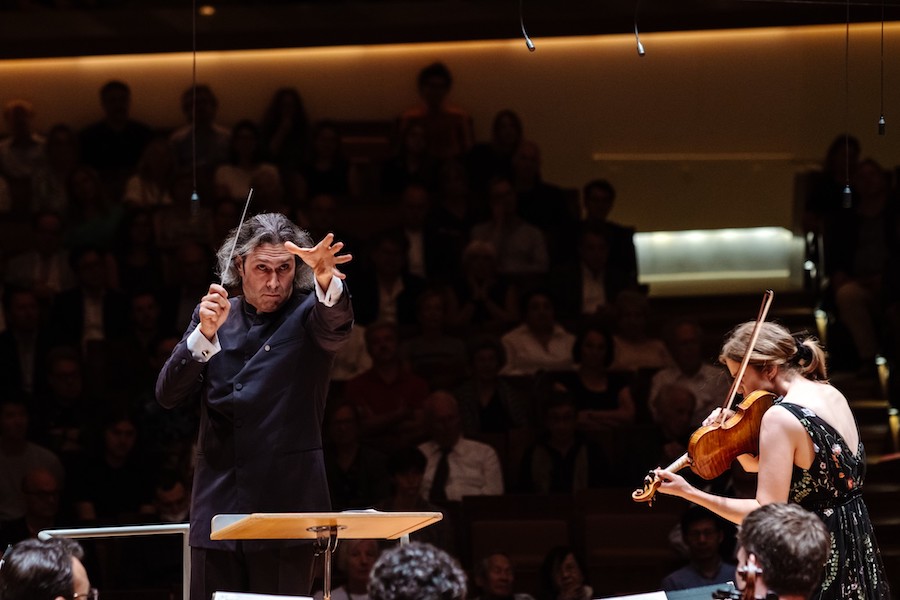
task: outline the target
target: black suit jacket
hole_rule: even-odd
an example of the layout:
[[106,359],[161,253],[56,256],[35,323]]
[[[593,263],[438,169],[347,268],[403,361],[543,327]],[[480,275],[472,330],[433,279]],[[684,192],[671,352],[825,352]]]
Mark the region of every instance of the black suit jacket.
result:
[[[168,408],[199,399],[201,403],[201,420],[191,508],[190,545],[197,547],[234,550],[235,541],[210,541],[211,519],[216,514],[266,512],[318,512],[331,510],[322,447],[321,426],[334,354],[348,337],[352,326],[353,314],[347,289],[332,308],[318,302],[314,293],[297,291],[276,313],[259,315],[240,297],[230,299],[230,314],[217,333],[222,350],[205,363],[194,360],[186,344],[187,337],[199,324],[198,312],[161,372],[155,386],[158,402]],[[245,548],[256,549],[286,544],[277,540],[245,543]]]

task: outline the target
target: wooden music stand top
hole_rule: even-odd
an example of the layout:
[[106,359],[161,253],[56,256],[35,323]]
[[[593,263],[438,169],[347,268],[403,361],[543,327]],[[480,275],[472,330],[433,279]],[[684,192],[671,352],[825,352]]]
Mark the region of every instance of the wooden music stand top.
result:
[[321,530],[336,527],[338,537],[348,539],[396,539],[442,520],[441,512],[386,512],[367,510],[324,513],[264,513],[215,515],[212,520],[211,540],[254,539],[317,539]]

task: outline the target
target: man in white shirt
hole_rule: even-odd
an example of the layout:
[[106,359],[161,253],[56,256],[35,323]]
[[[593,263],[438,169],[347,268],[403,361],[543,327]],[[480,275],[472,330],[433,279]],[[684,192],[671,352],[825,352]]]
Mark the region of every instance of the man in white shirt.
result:
[[423,496],[435,503],[461,500],[464,496],[477,495],[500,495],[504,491],[501,465],[497,454],[489,445],[462,437],[460,416],[457,400],[450,392],[436,391],[425,400],[425,419],[431,439],[418,447],[425,456],[427,464],[422,483]]

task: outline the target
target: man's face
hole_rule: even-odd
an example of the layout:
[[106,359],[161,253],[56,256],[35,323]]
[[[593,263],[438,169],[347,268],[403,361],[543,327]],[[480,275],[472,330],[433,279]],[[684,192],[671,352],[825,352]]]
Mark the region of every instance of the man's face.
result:
[[125,458],[130,454],[134,447],[137,439],[137,431],[134,425],[130,421],[124,420],[109,426],[105,431],[105,443],[107,451],[110,455],[120,459]]
[[152,294],[144,294],[133,297],[132,301],[132,319],[137,330],[142,331],[152,331],[158,326],[160,311],[158,303]]
[[50,382],[51,388],[55,395],[62,398],[75,399],[82,394],[83,380],[80,366],[76,361],[67,359],[59,359],[51,365]]
[[687,544],[692,560],[707,560],[715,556],[718,552],[719,546],[724,537],[722,532],[711,519],[702,519],[691,524],[687,529],[685,543]]
[[283,247],[270,244],[261,244],[242,259],[240,267],[243,293],[246,301],[260,313],[270,313],[275,311],[289,299],[292,293],[296,265],[294,256]]
[[512,587],[514,579],[512,566],[510,561],[505,555],[497,554],[488,558],[487,570],[485,576],[485,590],[488,595],[496,597],[507,597],[512,595]]
[[396,358],[398,349],[398,343],[396,331],[389,327],[380,327],[372,331],[367,332],[367,349],[371,357],[376,364],[382,364],[391,362]]
[[183,521],[187,517],[189,502],[190,498],[184,485],[180,482],[176,482],[176,484],[169,490],[156,489],[154,503],[159,516],[162,521],[171,523]]
[[59,508],[60,491],[58,483],[51,473],[42,470],[29,473],[24,482],[23,487],[27,514],[42,518],[54,518],[58,512]]
[[30,333],[37,330],[40,320],[40,308],[36,297],[30,292],[21,292],[13,295],[10,302],[10,308],[8,317],[10,324],[16,331]]
[[430,397],[427,406],[428,425],[433,440],[443,449],[452,449],[461,436],[461,425],[458,407],[452,397],[442,397]]
[[0,411],[0,437],[6,440],[13,441],[22,441],[26,439],[29,421],[26,409],[23,405],[14,403],[9,403],[4,405]]

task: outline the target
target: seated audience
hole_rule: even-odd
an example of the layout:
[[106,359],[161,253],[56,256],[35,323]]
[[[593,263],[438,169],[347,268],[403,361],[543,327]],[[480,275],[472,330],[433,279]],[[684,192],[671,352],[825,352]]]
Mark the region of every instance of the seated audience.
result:
[[607,241],[609,260],[609,264],[614,265],[621,274],[623,280],[632,283],[637,283],[639,274],[634,239],[634,229],[609,220],[609,215],[614,205],[616,194],[614,187],[607,180],[593,180],[586,184],[583,190],[584,220],[586,228],[599,230]]
[[20,395],[4,395],[0,400],[0,520],[8,520],[20,518],[26,513],[26,497],[22,484],[27,474],[32,470],[39,467],[50,471],[59,483],[64,481],[64,472],[62,464],[57,456],[48,449],[28,440],[29,419],[25,399]]
[[471,228],[481,215],[477,215],[473,197],[468,183],[465,168],[459,161],[445,161],[440,167],[437,176],[438,181],[435,193],[436,202],[433,203],[426,221],[426,229],[429,242],[428,262],[429,274],[433,281],[444,283],[453,281],[460,271],[464,248],[468,242]]
[[610,462],[599,446],[585,439],[578,434],[575,402],[569,394],[556,392],[545,400],[541,420],[544,430],[540,439],[525,452],[520,470],[519,485],[524,492],[546,494],[551,493],[569,494],[588,489],[616,483]]
[[38,466],[30,469],[26,472],[21,483],[21,488],[24,495],[25,511],[21,517],[14,519],[0,521],[0,547],[6,548],[10,545],[26,539],[36,538],[39,532],[46,529],[52,529],[59,526],[61,482],[50,469]]
[[112,80],[103,85],[100,90],[100,102],[103,113],[102,119],[90,125],[80,132],[79,139],[83,161],[98,171],[102,179],[110,184],[112,191],[123,183],[128,174],[134,171],[145,147],[152,140],[153,132],[148,126],[131,118],[130,114],[131,102],[131,91],[128,85],[122,81]]
[[469,374],[456,389],[454,394],[458,399],[464,437],[472,437],[482,434],[504,433],[527,426],[531,412],[520,392],[499,375],[506,361],[506,355],[502,344],[494,337],[478,337],[469,344]]
[[672,360],[663,341],[650,333],[650,322],[651,312],[649,302],[645,294],[636,291],[624,290],[617,296],[615,304],[615,333],[614,337],[615,359],[610,366],[610,370],[636,372],[642,369],[655,370],[672,365]]
[[467,156],[466,163],[473,188],[481,192],[486,188],[488,182],[495,176],[511,177],[513,157],[523,139],[523,127],[521,119],[517,113],[506,108],[496,113],[493,120],[491,132],[491,140],[486,143],[476,143]]
[[139,291],[154,291],[162,290],[164,286],[164,262],[155,239],[153,224],[153,213],[147,209],[135,208],[127,211],[122,222],[115,249],[118,288],[126,293],[133,294]]
[[75,277],[70,266],[68,253],[63,247],[63,220],[60,214],[48,211],[40,211],[32,217],[31,228],[28,238],[32,245],[29,249],[10,258],[5,281],[18,287],[29,288],[35,292],[44,308],[49,309],[53,296],[64,290],[71,288],[75,283]]
[[3,306],[6,317],[7,329],[0,334],[0,381],[2,381],[2,394],[24,392],[30,394],[39,394],[45,392],[46,382],[41,376],[46,372],[46,364],[51,345],[48,332],[41,322],[41,311],[36,294],[29,288],[11,288],[6,290],[3,299]]
[[396,451],[389,456],[387,466],[391,488],[391,494],[374,508],[382,511],[411,512],[443,512],[442,520],[427,527],[415,531],[410,534],[411,541],[431,544],[453,554],[455,548],[453,519],[446,510],[426,500],[422,494],[422,482],[428,461],[417,447],[406,447]]
[[580,332],[572,347],[572,357],[577,366],[575,371],[565,371],[557,373],[548,373],[545,378],[546,384],[552,391],[565,393],[571,396],[578,412],[578,427],[580,431],[597,435],[633,422],[635,417],[635,408],[629,387],[629,377],[620,373],[611,372],[609,368],[615,357],[612,336],[604,329],[597,326],[590,326]]
[[672,322],[666,327],[665,338],[666,344],[675,364],[659,371],[653,376],[648,402],[651,415],[656,421],[659,411],[659,393],[662,388],[670,384],[677,384],[690,389],[695,398],[696,402],[690,424],[695,428],[699,427],[707,416],[722,404],[730,388],[730,384],[723,369],[703,361],[702,348],[702,331],[697,323],[689,319],[681,319]]
[[375,235],[371,241],[371,253],[372,269],[360,272],[355,283],[353,298],[354,310],[356,321],[366,326],[376,321],[387,321],[397,323],[405,333],[414,327],[416,316],[416,300],[425,289],[425,281],[407,271],[406,264],[408,243],[405,237],[391,231],[384,231]]
[[368,590],[370,600],[464,600],[466,596],[466,576],[456,561],[445,552],[429,544],[415,542],[405,545],[397,546],[382,553],[372,569]]
[[66,219],[67,230],[65,242],[69,248],[88,246],[100,247],[107,250],[112,248],[124,213],[122,205],[113,202],[104,187],[98,173],[91,168],[80,164],[72,172],[67,183],[69,203]]
[[172,205],[174,201],[172,195],[172,188],[175,176],[175,158],[173,148],[165,138],[158,137],[149,141],[145,146],[137,163],[136,172],[126,180],[122,197],[122,201],[125,205],[137,207],[154,208]]
[[26,181],[30,179],[36,169],[45,163],[45,138],[34,131],[33,124],[35,113],[32,103],[23,99],[15,99],[7,101],[2,110],[8,136],[0,142],[0,174],[11,181]]
[[215,171],[213,179],[216,197],[221,198],[245,201],[250,191],[254,178],[264,171],[280,180],[280,174],[274,165],[263,160],[264,152],[258,127],[251,120],[241,120],[232,128],[227,162],[218,166]]
[[98,591],[90,586],[90,582],[82,561],[84,557],[83,551],[77,542],[64,538],[55,538],[45,541],[29,539],[18,543],[3,555],[3,569],[0,575],[0,596],[5,600],[72,599],[81,598],[96,600]]
[[366,327],[355,323],[345,343],[335,355],[331,373],[331,381],[336,382],[345,382],[369,370],[373,363],[367,351],[365,337]]
[[428,381],[430,389],[448,388],[456,385],[464,370],[466,361],[466,351],[464,342],[457,337],[447,334],[447,307],[446,294],[437,289],[429,289],[420,295],[417,302],[417,319],[419,326],[419,334],[404,341],[401,346],[401,353],[409,363],[413,371]]
[[[368,589],[372,568],[381,551],[378,540],[370,539],[347,539],[341,541],[337,549],[335,559],[336,565],[339,575],[345,583],[331,590],[331,599],[336,600],[369,600]],[[314,600],[322,600],[323,592],[319,591],[314,594]]]
[[515,576],[514,568],[509,556],[501,552],[494,552],[477,561],[475,567],[475,583],[480,591],[480,595],[476,596],[471,600],[534,600],[530,594],[514,592]]
[[518,215],[516,192],[510,180],[497,177],[488,184],[488,194],[490,209],[489,220],[476,224],[471,231],[471,239],[489,242],[496,249],[498,261],[498,271],[505,275],[526,279],[537,274],[547,273],[549,266],[549,258],[544,234],[536,227],[527,222]]
[[389,158],[382,164],[380,180],[381,193],[389,197],[400,195],[409,185],[414,184],[422,186],[428,190],[434,190],[436,186],[439,161],[427,152],[425,126],[420,122],[413,121],[406,124],[399,136],[400,144],[397,154]]
[[502,471],[499,459],[493,448],[486,444],[462,437],[460,414],[456,398],[448,392],[438,391],[431,394],[425,401],[425,417],[429,440],[419,446],[428,462],[422,482],[422,492],[432,502],[437,504],[460,501],[465,495],[498,495],[503,493],[504,488]]
[[515,287],[497,272],[497,251],[489,242],[473,240],[465,248],[462,255],[462,271],[453,284],[456,306],[451,319],[455,326],[471,332],[491,333],[499,336],[518,320],[518,299]]
[[461,157],[471,148],[474,140],[473,126],[471,116],[460,108],[449,103],[447,99],[452,86],[452,74],[443,62],[435,62],[423,68],[419,73],[417,83],[421,103],[404,111],[399,118],[399,128],[402,132],[412,123],[420,123],[424,129],[427,152],[433,158],[441,160]]
[[541,570],[542,589],[539,600],[590,600],[593,596],[593,590],[587,581],[587,571],[582,558],[571,548],[563,546],[559,546],[550,550],[545,557]]
[[344,155],[341,136],[337,124],[331,121],[320,121],[312,128],[310,154],[302,167],[301,173],[305,182],[307,198],[322,194],[328,194],[342,198],[356,197],[358,190],[357,176],[349,161]]
[[31,176],[31,212],[37,212],[43,210],[65,213],[69,205],[67,182],[79,163],[78,144],[75,134],[69,126],[62,124],[57,124],[49,130],[45,145],[46,163],[36,168]]
[[[300,200],[293,188],[293,175],[298,173],[299,168],[305,161],[309,147],[310,124],[302,98],[296,88],[282,87],[275,91],[266,109],[261,122],[261,133],[265,154],[274,162],[281,172],[282,179],[288,186],[290,199]],[[314,239],[321,239],[321,236],[313,236]]]
[[661,589],[667,592],[727,583],[733,580],[736,565],[723,561],[720,549],[725,538],[725,525],[719,517],[700,506],[692,506],[681,517],[681,527],[682,539],[688,550],[689,564],[665,576],[660,585]]
[[348,381],[344,390],[345,399],[359,411],[362,426],[363,438],[378,448],[388,450],[416,443],[422,439],[424,432],[422,409],[423,402],[428,394],[428,385],[426,381],[412,372],[400,357],[397,327],[391,323],[374,323],[366,328],[366,346],[372,361],[372,368]]
[[361,424],[357,409],[350,404],[342,404],[333,410],[326,421],[326,445],[324,450],[326,470],[332,506],[336,510],[358,509],[370,507],[388,495],[388,480],[385,459],[381,453],[360,443]]
[[181,97],[181,110],[187,123],[174,131],[169,138],[175,152],[176,170],[183,172],[190,172],[194,166],[211,175],[215,167],[227,161],[229,142],[232,135],[227,128],[216,122],[219,101],[209,85],[200,84],[184,90]]
[[558,371],[571,370],[574,366],[572,353],[575,337],[556,322],[554,307],[549,294],[541,290],[535,290],[524,297],[524,320],[523,324],[511,330],[501,338],[507,357],[507,364],[500,373],[507,375],[533,375],[540,371]]

